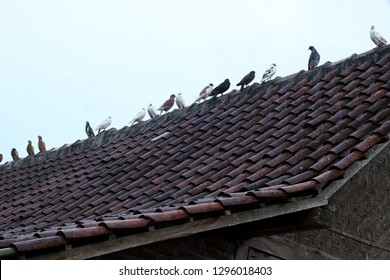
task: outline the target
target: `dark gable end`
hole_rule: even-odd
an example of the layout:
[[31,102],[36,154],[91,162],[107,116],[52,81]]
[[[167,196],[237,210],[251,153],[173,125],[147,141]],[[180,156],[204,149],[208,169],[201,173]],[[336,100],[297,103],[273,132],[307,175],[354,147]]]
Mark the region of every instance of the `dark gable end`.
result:
[[[232,92],[222,97],[185,108],[135,126],[109,130],[93,138],[82,140],[70,145],[0,166],[1,217],[0,228],[0,254],[7,256],[21,254],[28,258],[50,253],[42,258],[90,258],[124,249],[122,240],[126,239],[128,248],[230,226],[236,226],[326,205],[329,198],[356,172],[389,143],[390,120],[390,47],[386,46],[334,63],[328,63],[311,71],[302,71],[284,78],[279,77],[265,84],[256,83],[241,92]],[[107,250],[99,253],[94,244]],[[84,255],[79,248],[86,248]]]

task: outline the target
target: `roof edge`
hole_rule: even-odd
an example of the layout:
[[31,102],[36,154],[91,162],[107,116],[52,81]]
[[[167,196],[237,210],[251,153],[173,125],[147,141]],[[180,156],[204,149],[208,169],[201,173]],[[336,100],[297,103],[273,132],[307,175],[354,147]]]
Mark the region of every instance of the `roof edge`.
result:
[[149,231],[116,238],[112,238],[109,240],[73,248],[63,251],[59,251],[47,254],[38,255],[30,259],[73,259],[78,260],[83,259],[87,259],[120,251],[162,241],[188,236],[199,233],[233,226],[263,220],[268,218],[272,218],[292,213],[308,210],[319,207],[326,206],[328,201],[318,196],[313,198],[290,202],[284,205],[272,205],[264,208],[260,208],[234,213],[227,212],[225,215],[211,218],[202,219],[172,226],[149,230]]
[[328,200],[334,194],[354,176],[359,172],[372,160],[383,150],[390,147],[390,133],[388,133],[386,137],[388,140],[382,143],[378,143],[366,152],[366,159],[359,160],[353,164],[346,170],[342,179],[337,180],[333,182],[327,186],[320,192],[318,196],[324,199]]

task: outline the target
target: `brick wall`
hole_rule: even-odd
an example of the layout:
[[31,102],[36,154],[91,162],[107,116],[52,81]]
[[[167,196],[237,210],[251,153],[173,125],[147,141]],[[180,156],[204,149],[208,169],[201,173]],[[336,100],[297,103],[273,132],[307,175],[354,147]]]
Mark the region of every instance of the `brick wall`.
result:
[[383,150],[338,191],[333,195],[329,201],[330,209],[335,210],[335,224],[329,229],[325,229],[286,235],[289,238],[299,244],[303,244],[309,247],[316,249],[340,259],[390,259],[390,145]]

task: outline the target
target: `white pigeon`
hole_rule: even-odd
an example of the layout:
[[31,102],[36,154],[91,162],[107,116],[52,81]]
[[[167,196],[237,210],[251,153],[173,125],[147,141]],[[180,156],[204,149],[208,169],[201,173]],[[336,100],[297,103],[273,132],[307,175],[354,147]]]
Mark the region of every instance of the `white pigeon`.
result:
[[386,39],[377,31],[375,30],[375,26],[371,26],[370,33],[371,40],[378,46],[387,45],[388,43]]
[[131,126],[133,126],[135,122],[139,122],[138,123],[142,121],[142,119],[146,116],[146,112],[145,108],[141,108],[143,109],[129,122],[129,125],[131,122]]
[[276,72],[276,70],[277,68],[275,63],[273,63],[265,72],[263,75],[262,80],[259,82],[261,83],[269,81]]
[[213,84],[211,83],[204,88],[202,90],[199,94],[198,98],[195,100],[195,104],[196,103],[200,102],[201,99],[205,100],[213,89]]
[[158,113],[155,108],[152,104],[149,104],[148,109],[147,107],[147,111],[151,119],[156,118],[154,117],[158,117]]
[[108,116],[108,118],[102,121],[95,129],[95,131],[98,131],[98,135],[101,131],[102,130],[104,130],[111,124],[112,120],[110,116]]
[[181,93],[180,92],[176,98],[176,103],[178,107],[180,110],[186,107],[185,104],[184,98],[183,97]]

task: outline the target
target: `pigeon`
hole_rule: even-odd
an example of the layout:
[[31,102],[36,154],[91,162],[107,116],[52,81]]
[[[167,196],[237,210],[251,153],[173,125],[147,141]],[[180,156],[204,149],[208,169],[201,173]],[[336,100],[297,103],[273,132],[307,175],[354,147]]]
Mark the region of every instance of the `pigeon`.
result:
[[3,154],[0,154],[0,163],[3,159]]
[[250,73],[243,77],[241,81],[237,84],[237,86],[241,86],[241,89],[239,90],[243,90],[245,86],[246,86],[254,80],[255,76],[255,71],[251,71]]
[[46,146],[44,141],[43,141],[41,136],[38,136],[38,147],[41,153],[42,152],[46,152]]
[[88,121],[86,121],[85,131],[89,139],[90,138],[95,136],[95,134]]
[[13,159],[14,161],[15,159],[15,161],[20,159],[19,156],[19,155],[16,149],[14,147],[11,151],[11,155]]
[[149,108],[148,106],[147,111],[151,119],[156,118],[154,117],[158,117],[158,113],[155,108],[152,104],[149,104]]
[[203,88],[201,92],[200,91],[199,95],[195,101],[195,103],[201,102],[200,101],[201,99],[205,100],[209,95],[213,89],[213,85],[211,82],[210,84]]
[[269,68],[265,71],[260,82],[261,83],[263,83],[269,81],[276,72],[277,67],[275,63],[274,63],[272,64],[271,64]]
[[98,131],[98,135],[101,131],[102,130],[104,130],[111,124],[112,120],[110,116],[108,116],[107,119],[103,120],[95,129],[95,131]]
[[377,31],[375,30],[375,26],[371,26],[370,33],[371,40],[378,46],[380,46],[387,45],[388,43],[386,39]]
[[33,156],[35,154],[33,144],[32,146],[32,141],[30,140],[28,140],[28,144],[26,149],[29,156]]
[[172,94],[169,99],[164,102],[161,106],[161,107],[156,110],[159,110],[160,112],[160,116],[164,110],[166,112],[170,110],[174,104],[176,95]]
[[320,59],[320,55],[319,54],[313,46],[310,46],[309,49],[311,52],[309,59],[308,66],[308,70],[316,68],[319,63]]
[[135,123],[136,122],[140,123],[145,116],[146,116],[146,112],[145,108],[141,108],[143,109],[129,122],[130,125],[130,122],[132,127]]
[[185,102],[183,97],[181,93],[179,93],[176,99],[176,105],[178,106],[179,110],[184,109],[185,107]]
[[229,79],[224,79],[226,80],[212,90],[209,95],[211,96],[215,96],[213,97],[216,98],[218,94],[222,94],[229,89],[230,85],[230,83]]

